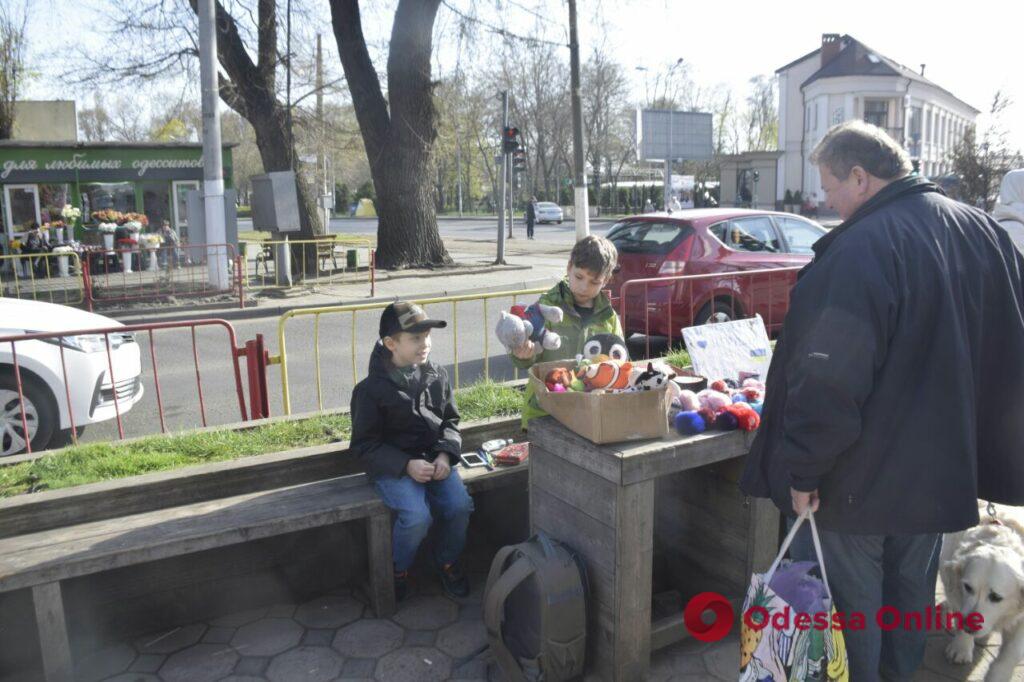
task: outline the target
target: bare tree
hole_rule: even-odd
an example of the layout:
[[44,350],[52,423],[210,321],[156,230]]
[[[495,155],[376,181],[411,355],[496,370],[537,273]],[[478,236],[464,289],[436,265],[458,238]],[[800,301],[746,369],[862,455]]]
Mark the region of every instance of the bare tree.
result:
[[989,112],[990,118],[989,125],[979,137],[976,127],[972,126],[967,129],[962,140],[958,143],[950,154],[953,173],[958,177],[959,183],[956,192],[960,200],[988,211],[992,209],[998,195],[1002,177],[1007,171],[1024,165],[1024,158],[1019,150],[1015,150],[1010,146],[1002,118],[1012,102],[1000,91],[996,91]]
[[27,5],[20,18],[15,16],[7,5],[1,5],[0,10],[0,139],[10,139],[13,135],[15,116],[15,105],[20,87],[25,77],[26,28],[28,16]]
[[[237,0],[226,7],[220,1],[216,3],[216,23],[219,70],[219,93],[223,101],[252,125],[263,166],[267,171],[295,170],[299,178],[297,185],[300,201],[300,235],[308,237],[324,231],[297,159],[293,130],[289,122],[290,109],[282,99],[279,71],[287,65],[288,57],[280,44],[278,9],[275,0]],[[94,84],[129,81],[149,84],[161,78],[178,75],[196,76],[198,52],[197,23],[198,0],[148,0],[141,5],[133,0],[115,0],[107,18],[118,49],[86,57],[87,67],[78,81]],[[301,77],[302,88],[309,89],[308,78]],[[297,1],[293,12],[302,14],[302,8]],[[303,94],[291,102],[294,108],[303,98]],[[72,76],[81,69],[75,68],[67,75]]]
[[746,126],[746,145],[748,151],[762,151],[774,149],[778,146],[778,112],[776,104],[776,78],[759,75],[749,79],[751,88],[747,98],[747,109],[744,117]]
[[605,49],[596,48],[581,69],[583,100],[584,134],[586,138],[586,151],[592,170],[597,201],[602,201],[600,196],[602,177],[613,173],[613,154],[619,158],[619,146],[614,138],[622,133],[621,120],[628,96],[629,84],[622,65],[610,59]]
[[399,0],[393,19],[387,62],[387,96],[383,92],[379,76],[371,58],[362,26],[362,16],[358,0],[330,0],[333,27],[339,53],[366,150],[378,200],[378,265],[389,268],[445,264],[452,262],[439,235],[431,187],[438,114],[434,98],[436,83],[431,77],[432,35],[440,0]]

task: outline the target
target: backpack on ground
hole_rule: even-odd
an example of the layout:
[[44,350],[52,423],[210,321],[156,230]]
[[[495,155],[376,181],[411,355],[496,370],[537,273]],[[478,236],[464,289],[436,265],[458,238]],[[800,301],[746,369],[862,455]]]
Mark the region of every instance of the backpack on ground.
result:
[[558,682],[582,675],[585,661],[588,591],[585,568],[581,559],[565,545],[540,532],[525,542],[501,548],[493,560],[484,595],[484,619],[491,651],[507,678],[515,682],[531,681]]

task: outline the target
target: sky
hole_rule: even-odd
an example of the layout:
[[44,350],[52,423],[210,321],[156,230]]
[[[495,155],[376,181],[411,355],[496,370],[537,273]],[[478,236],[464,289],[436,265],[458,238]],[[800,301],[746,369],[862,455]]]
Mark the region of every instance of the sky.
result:
[[[1003,117],[1013,146],[1024,149],[1024,57],[1021,53],[1022,23],[1010,19],[1007,0],[974,0],[968,5],[939,0],[928,4],[865,0],[855,3],[825,3],[800,0],[783,3],[743,0],[722,3],[697,3],[680,0],[579,0],[581,53],[585,56],[598,43],[626,68],[634,79],[635,92],[642,94],[644,74],[637,66],[655,71],[681,58],[691,65],[694,80],[705,85],[722,84],[744,97],[750,77],[769,73],[819,46],[822,33],[848,34],[886,56],[916,70],[926,63],[926,77],[978,109],[986,112],[996,91],[1000,90],[1015,103]],[[80,44],[105,45],[100,30],[76,31],[75,41],[56,40],[52,17],[60,16],[62,26],[100,27],[107,0],[11,0],[12,4],[30,2],[29,52],[36,74],[24,95],[28,98],[73,98],[79,101],[79,109],[92,104],[91,97],[67,88],[56,75],[60,71],[55,56]],[[446,0],[458,9],[473,12],[484,22],[507,25],[514,31],[566,44],[568,15],[565,0]],[[371,40],[386,40],[395,0],[364,0],[364,29]],[[311,0],[314,16],[305,21],[322,26],[329,58],[337,68],[327,0]],[[453,68],[457,55],[450,40],[437,40],[437,61],[442,68]],[[453,26],[459,19],[443,4],[438,15],[438,30]],[[316,30],[320,26],[303,26],[304,31]]]

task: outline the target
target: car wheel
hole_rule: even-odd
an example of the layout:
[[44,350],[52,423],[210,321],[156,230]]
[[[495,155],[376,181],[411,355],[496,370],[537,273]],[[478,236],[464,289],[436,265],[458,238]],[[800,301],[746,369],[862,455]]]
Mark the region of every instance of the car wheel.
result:
[[698,313],[694,325],[700,325],[731,321],[742,317],[742,311],[737,307],[718,300],[704,305]]
[[3,372],[0,376],[0,456],[9,456],[18,454],[26,450],[26,425],[33,452],[44,449],[49,445],[58,420],[58,414],[49,391],[36,380],[22,374],[22,394],[24,398],[25,421],[23,426],[21,408],[17,386],[13,373]]
[[558,224],[562,224],[563,221],[562,220],[558,220],[557,223]]

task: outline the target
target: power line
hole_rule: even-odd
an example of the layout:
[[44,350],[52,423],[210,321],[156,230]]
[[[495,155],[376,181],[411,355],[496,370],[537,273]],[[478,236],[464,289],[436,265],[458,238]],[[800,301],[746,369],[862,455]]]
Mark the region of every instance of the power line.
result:
[[559,47],[568,47],[565,43],[521,35],[484,21],[476,17],[469,15],[454,7],[446,0],[441,0],[445,7],[464,20],[478,25],[491,32],[508,39],[516,40],[537,45],[549,45]]

